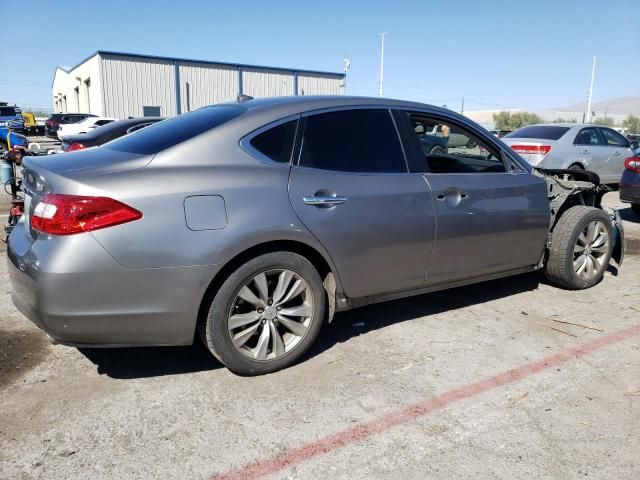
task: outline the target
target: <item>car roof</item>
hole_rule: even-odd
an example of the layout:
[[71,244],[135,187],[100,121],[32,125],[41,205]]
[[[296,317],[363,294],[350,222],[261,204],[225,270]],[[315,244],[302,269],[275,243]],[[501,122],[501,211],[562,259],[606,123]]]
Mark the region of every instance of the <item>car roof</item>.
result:
[[416,102],[394,99],[378,97],[343,96],[306,96],[293,96],[271,97],[251,99],[240,102],[228,102],[227,104],[234,104],[244,106],[248,111],[265,110],[271,110],[285,112],[292,114],[308,111],[329,108],[355,106],[374,106],[423,109],[428,108],[449,115],[456,112],[444,108]]

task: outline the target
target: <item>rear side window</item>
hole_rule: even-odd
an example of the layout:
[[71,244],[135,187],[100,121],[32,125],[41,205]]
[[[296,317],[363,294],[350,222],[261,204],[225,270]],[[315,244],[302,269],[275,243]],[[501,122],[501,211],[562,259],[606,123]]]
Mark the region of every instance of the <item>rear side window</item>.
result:
[[293,120],[277,126],[255,136],[250,142],[251,146],[264,155],[273,161],[281,163],[288,163],[291,158],[291,154],[295,138],[297,120]]
[[556,140],[560,139],[563,135],[569,131],[570,127],[554,126],[526,126],[506,135],[505,138],[524,138],[537,139]]
[[17,113],[15,108],[13,107],[0,107],[0,116],[15,116]]
[[628,147],[628,143],[626,139],[621,135],[619,133],[612,130],[608,129],[601,128],[600,130],[603,135],[605,143],[610,146],[621,147]]
[[309,116],[306,121],[300,156],[300,166],[336,171],[372,173],[399,173],[407,171],[401,146],[390,112],[386,110],[364,110],[341,111]]
[[574,144],[579,145],[603,145],[603,142],[597,128],[583,128],[578,134],[575,139]]
[[222,105],[220,106],[208,107],[200,109],[163,121],[134,133],[120,138],[108,144],[107,148],[141,154],[153,154],[192,138],[229,121],[245,112],[246,108],[233,105]]

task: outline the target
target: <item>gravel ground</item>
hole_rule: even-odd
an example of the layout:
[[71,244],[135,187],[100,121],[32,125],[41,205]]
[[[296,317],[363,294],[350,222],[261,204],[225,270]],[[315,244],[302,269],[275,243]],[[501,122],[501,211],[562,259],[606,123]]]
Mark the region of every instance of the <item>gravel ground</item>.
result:
[[[337,315],[334,323],[323,331],[317,345],[302,363],[276,374],[255,378],[236,377],[216,362],[200,344],[189,347],[106,350],[80,350],[54,345],[11,306],[5,263],[0,261],[0,426],[0,478],[239,478],[266,475],[270,478],[417,478],[640,479],[640,304],[637,291],[640,280],[640,248],[632,251],[619,271],[612,267],[600,284],[587,291],[571,292],[551,287],[536,273],[363,308]],[[640,219],[633,218],[628,208],[622,211],[630,243],[640,242]],[[542,359],[546,360],[499,377],[493,376]],[[264,459],[270,460],[246,470],[242,466]],[[361,423],[380,420],[378,430]],[[616,204],[614,194],[608,195],[607,204]],[[597,330],[560,322],[587,324]],[[635,326],[623,336],[610,335]],[[580,347],[595,341],[600,348]]]

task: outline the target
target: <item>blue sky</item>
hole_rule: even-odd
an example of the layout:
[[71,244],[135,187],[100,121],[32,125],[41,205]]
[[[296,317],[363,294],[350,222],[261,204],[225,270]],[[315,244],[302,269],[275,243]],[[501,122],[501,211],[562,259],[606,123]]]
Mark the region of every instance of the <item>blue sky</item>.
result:
[[541,109],[575,103],[586,98],[591,70],[591,55],[599,54],[593,100],[629,95],[640,95],[640,0],[574,1],[390,1],[245,1],[241,2],[116,0],[93,2],[0,0],[0,99],[25,106],[51,107],[50,85],[56,65],[72,66],[97,49],[341,72],[344,54],[352,60],[347,82],[347,94],[377,95],[380,47],[378,32],[388,31],[385,47],[385,96],[412,99],[457,108],[464,96],[466,110],[517,108]]

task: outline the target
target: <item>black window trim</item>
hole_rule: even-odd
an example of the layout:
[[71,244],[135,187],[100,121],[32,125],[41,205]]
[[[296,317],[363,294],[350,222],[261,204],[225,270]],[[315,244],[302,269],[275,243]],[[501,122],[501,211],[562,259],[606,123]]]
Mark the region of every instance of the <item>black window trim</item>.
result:
[[[409,114],[414,113],[422,114],[436,120],[441,120],[464,130],[468,130],[477,138],[493,148],[499,155],[499,157],[505,168],[505,172],[487,172],[485,173],[477,172],[434,173],[428,170],[428,165],[419,172],[414,172],[428,175],[481,175],[496,174],[500,175],[507,174],[530,174],[532,167],[528,168],[521,162],[526,162],[514,153],[513,155],[500,144],[495,142],[493,136],[487,132],[487,134],[479,130],[476,132],[474,128],[457,119],[452,116],[447,116],[438,111],[423,108],[403,107],[396,107],[400,115],[406,119],[406,123],[410,123]],[[418,142],[417,142],[414,134],[409,141],[408,137],[406,140],[411,142],[412,146],[413,164],[418,165],[423,161],[423,155]],[[510,168],[508,162],[513,164],[515,168]]]
[[[597,127],[599,131],[599,132],[604,143],[604,146],[616,148],[630,148],[630,143],[628,139],[623,135],[610,127],[599,126]],[[605,138],[604,131],[608,130],[614,132],[618,135],[622,137],[622,139],[626,141],[626,146],[616,145],[609,145]]]
[[[290,166],[294,157],[294,153],[296,150],[296,140],[299,135],[301,114],[295,114],[274,121],[264,125],[261,127],[252,131],[241,138],[239,142],[240,147],[253,157],[260,161],[262,163],[273,165],[283,165]],[[267,131],[289,122],[292,121],[296,121],[296,131],[294,137],[294,145],[291,152],[289,162],[279,162],[275,161],[258,150],[251,144],[252,140],[259,135]]]
[[[573,145],[581,146],[596,147],[605,147],[609,146],[604,142],[604,137],[599,128],[595,125],[591,126],[582,127],[575,136],[573,141]],[[580,137],[583,131],[589,129],[594,129],[599,137],[602,144],[593,144],[577,143],[578,137]]]
[[[401,133],[395,117],[394,111],[398,108],[392,105],[382,104],[378,105],[374,104],[363,104],[359,105],[344,105],[311,110],[302,113],[295,145],[294,144],[295,158],[293,164],[296,168],[345,175],[387,176],[392,175],[410,175],[414,173],[409,171],[408,159]],[[338,170],[321,169],[316,167],[311,167],[300,165],[300,159],[302,148],[303,133],[306,126],[306,118],[321,114],[353,110],[387,110],[391,118],[400,146],[404,161],[405,172],[357,172]],[[299,127],[303,124],[303,128]]]

